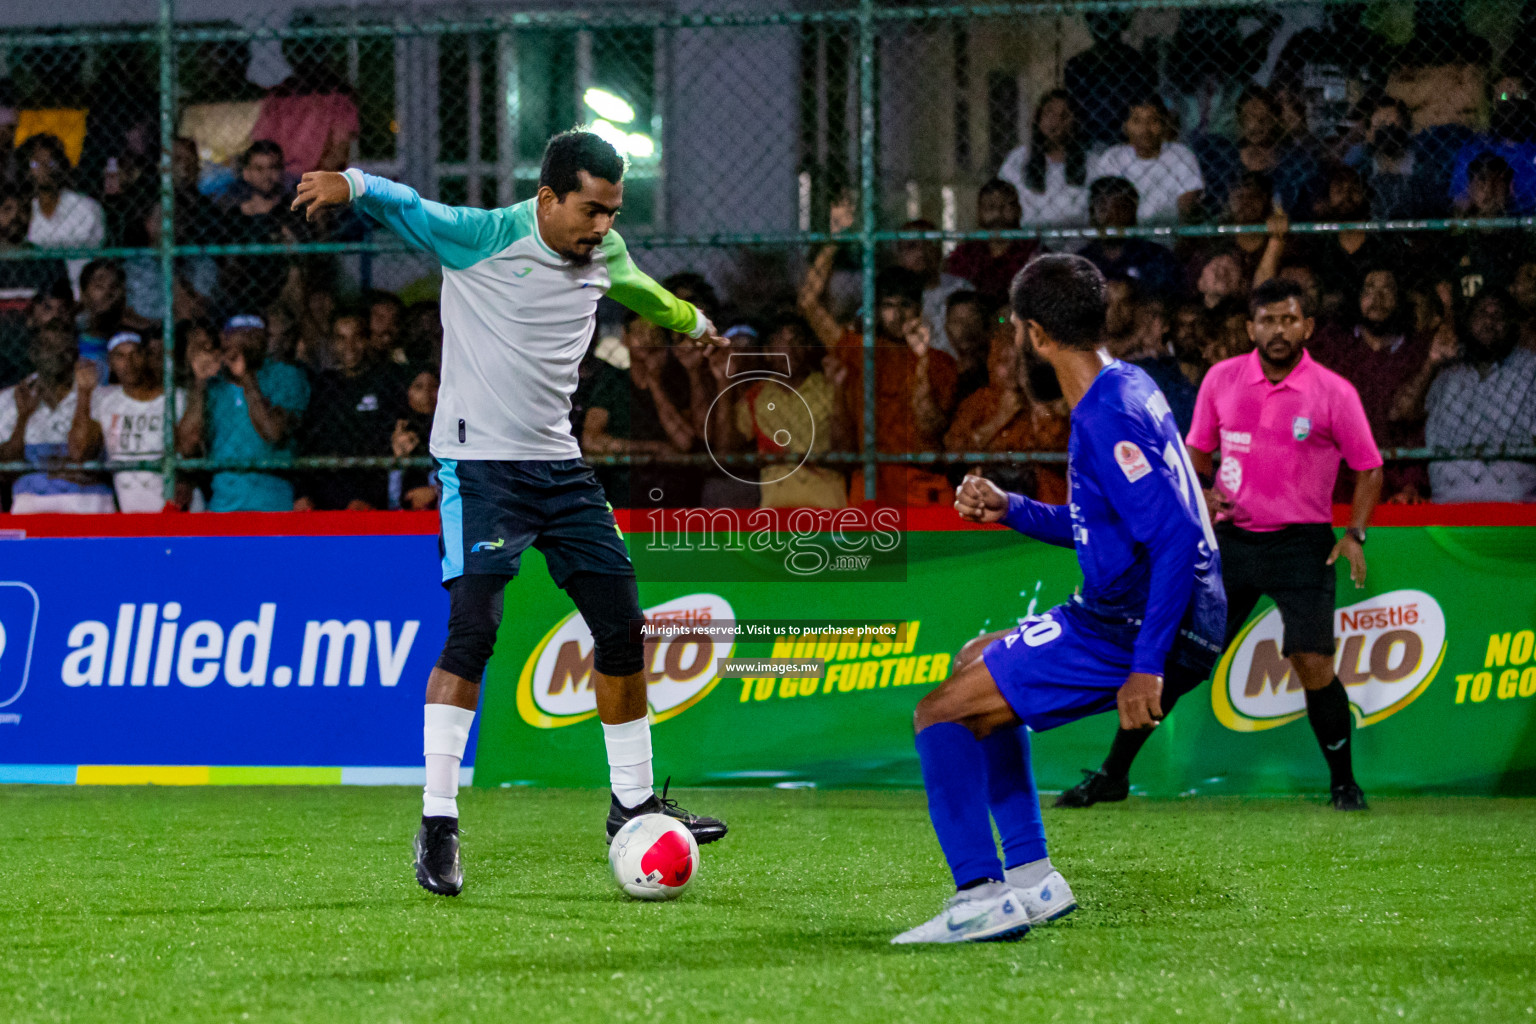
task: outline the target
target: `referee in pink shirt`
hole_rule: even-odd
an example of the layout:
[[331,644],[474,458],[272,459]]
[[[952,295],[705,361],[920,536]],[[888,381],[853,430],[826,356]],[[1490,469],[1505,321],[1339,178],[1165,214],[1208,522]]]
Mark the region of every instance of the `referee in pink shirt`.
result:
[[[1339,810],[1364,810],[1368,806],[1352,772],[1352,716],[1346,691],[1334,671],[1335,562],[1344,557],[1356,588],[1364,586],[1366,528],[1382,491],[1383,465],[1357,391],[1346,379],[1316,363],[1304,349],[1315,327],[1304,289],[1289,280],[1271,279],[1252,290],[1248,331],[1256,350],[1212,366],[1200,387],[1187,444],[1195,469],[1208,481],[1213,471],[1213,453],[1221,452],[1213,490],[1206,493],[1214,515],[1228,601],[1227,640],[1229,646],[1262,595],[1272,597],[1283,619],[1284,653],[1305,690],[1307,715],[1330,771],[1332,805]],[[1152,730],[1121,730],[1102,767],[1059,798],[1056,806],[1079,807],[1127,798],[1129,766]],[[1334,541],[1331,500],[1341,460],[1357,473],[1349,528]]]

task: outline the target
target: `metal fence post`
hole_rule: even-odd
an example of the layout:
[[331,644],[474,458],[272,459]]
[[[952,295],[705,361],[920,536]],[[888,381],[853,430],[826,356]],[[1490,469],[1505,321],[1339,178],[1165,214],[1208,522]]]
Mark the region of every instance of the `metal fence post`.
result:
[[876,365],[875,354],[876,332],[876,242],[874,238],[879,207],[876,192],[876,127],[874,8],[873,0],[860,0],[859,17],[860,194],[861,198],[860,234],[862,282],[863,409],[863,431],[862,446],[865,500],[874,500],[877,494],[876,427]]
[[158,44],[159,48],[160,210],[160,236],[158,244],[163,308],[162,333],[162,426],[163,448],[161,463],[164,499],[168,502],[175,498],[176,460],[175,442],[178,407],[176,400],[174,283],[175,255],[174,183],[172,170],[176,106],[175,86],[176,74],[174,39],[174,0],[159,0]]

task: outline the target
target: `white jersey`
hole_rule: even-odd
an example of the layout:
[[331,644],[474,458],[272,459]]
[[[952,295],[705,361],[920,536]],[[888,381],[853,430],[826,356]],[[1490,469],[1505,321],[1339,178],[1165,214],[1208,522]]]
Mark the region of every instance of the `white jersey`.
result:
[[346,174],[357,208],[385,224],[407,241],[436,255],[443,267],[441,312],[444,334],[441,388],[428,447],[438,459],[554,461],[579,457],[581,450],[569,427],[570,402],[578,381],[578,367],[590,344],[599,299],[605,294],[665,328],[699,337],[708,323],[694,306],[670,294],[634,266],[618,233],[610,230],[587,264],[575,264],[553,251],[539,235],[534,199],[496,210],[450,207],[426,200],[408,187],[349,168]]

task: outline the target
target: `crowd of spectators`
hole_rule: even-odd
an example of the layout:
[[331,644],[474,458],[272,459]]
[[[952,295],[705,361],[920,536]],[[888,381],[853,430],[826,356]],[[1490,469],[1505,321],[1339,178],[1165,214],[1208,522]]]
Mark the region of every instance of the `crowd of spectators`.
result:
[[[0,159],[0,250],[31,248],[35,258],[0,262],[0,460],[32,462],[37,470],[0,480],[0,501],[11,512],[340,509],[431,508],[437,500],[428,471],[355,468],[298,473],[280,468],[296,455],[423,457],[436,398],[442,334],[436,302],[423,300],[410,309],[392,292],[373,291],[349,296],[333,258],[214,253],[176,259],[170,286],[174,382],[165,382],[166,287],[158,254],[124,259],[44,258],[46,250],[159,246],[163,224],[157,152],[129,133],[98,183],[84,181],[80,142],[43,131],[19,139]],[[264,98],[248,144],[227,167],[204,161],[193,138],[175,138],[171,155],[172,227],[178,244],[196,246],[361,240],[368,227],[350,210],[307,221],[290,211],[297,180],[306,170],[343,168],[358,130],[356,101],[345,84],[303,64]],[[182,471],[168,497],[160,467],[168,439],[179,456],[221,460],[260,460],[270,471]],[[150,468],[101,474],[68,469],[68,462],[143,462]],[[166,424],[166,391],[172,392],[173,422]]]
[[[1344,225],[1375,220],[1462,216],[1499,219],[1536,211],[1536,181],[1527,192],[1520,175],[1536,165],[1536,103],[1503,81],[1485,133],[1414,132],[1408,106],[1383,92],[1368,94],[1336,137],[1314,138],[1286,92],[1251,84],[1234,97],[1233,132],[1182,134],[1150,71],[1138,63],[1145,88],[1131,88],[1118,42],[1102,41],[1108,63],[1078,60],[1075,76],[1094,96],[1059,88],[1040,98],[1026,139],[978,191],[974,224],[981,231],[1029,227],[1125,228],[1204,223],[1247,226],[1250,231],[1160,238],[1111,236],[1049,244],[1078,251],[1105,273],[1111,303],[1104,345],[1153,376],[1186,429],[1198,385],[1213,364],[1251,351],[1247,298],[1253,287],[1275,276],[1299,282],[1316,325],[1311,354],[1360,390],[1378,444],[1392,448],[1527,448],[1536,443],[1536,245],[1523,227],[1442,232],[1378,231],[1355,227],[1294,231],[1292,221]],[[895,242],[876,281],[876,451],[920,453],[916,464],[882,463],[875,492],[882,503],[946,505],[965,465],[944,455],[1064,451],[1069,424],[1051,373],[1019,351],[1007,318],[1006,289],[1018,269],[1045,246],[1034,240],[976,240],[945,250],[937,240]],[[704,373],[686,347],[641,323],[625,329],[630,374],[600,372],[603,385],[582,391],[575,414],[590,416],[581,437],[589,453],[697,454],[752,450],[817,472],[789,488],[781,464],[763,466],[757,494],[736,493],[740,503],[839,505],[863,500],[862,469],[815,461],[821,451],[858,451],[865,430],[862,333],[855,309],[839,309],[828,287],[837,265],[837,245],[827,245],[810,260],[795,308],[734,324],[735,354],[801,346],[780,380],[759,378],[737,395],[723,356]],[[1390,464],[1387,501],[1536,501],[1536,466],[1529,460],[1398,461]],[[614,505],[693,504],[700,488],[681,485],[675,469],[608,477]],[[981,464],[982,471],[1010,487],[1052,501],[1065,500],[1059,462]],[[832,234],[851,228],[854,207],[842,202],[831,210]],[[625,383],[644,420],[616,416]],[[1353,479],[1343,471],[1338,496],[1347,502]],[[913,219],[903,230],[934,231],[932,222]],[[805,404],[784,399],[791,385]]]
[[[1294,229],[1299,224],[1458,216],[1497,218],[1536,214],[1536,105],[1518,78],[1495,83],[1485,131],[1447,124],[1419,127],[1404,100],[1374,89],[1333,132],[1317,137],[1285,73],[1233,91],[1230,119],[1190,115],[1186,98],[1113,28],[1113,19],[1095,21],[1095,46],[1066,63],[1063,86],[1040,97],[1024,138],[977,193],[974,227],[1133,228],[1197,223],[1248,227],[1245,233],[1065,240],[899,241],[888,248],[876,282],[874,447],[881,453],[920,453],[917,464],[881,464],[875,487],[882,503],[947,505],[959,477],[987,453],[1064,451],[1069,421],[1052,373],[1018,349],[1007,312],[1007,286],[1021,266],[1047,247],[1077,250],[1104,271],[1110,292],[1105,347],[1153,375],[1185,428],[1202,375],[1218,361],[1248,352],[1247,292],[1277,275],[1302,284],[1317,324],[1311,353],[1358,388],[1382,447],[1531,446],[1536,432],[1536,244],[1524,228],[1438,232]],[[425,456],[442,342],[437,303],[350,289],[332,258],[215,253],[177,258],[168,298],[160,258],[0,260],[0,461],[27,461],[37,468],[0,483],[7,511],[263,510],[429,508],[437,501],[429,469],[284,470],[293,456]],[[632,315],[595,336],[572,407],[572,427],[586,454],[662,457],[598,471],[614,506],[839,506],[863,500],[863,470],[825,455],[860,450],[866,425],[861,317],[835,294],[839,246],[810,253],[792,306],[734,311],[700,274],[677,274],[664,282],[725,327],[731,347],[706,353]],[[343,167],[357,130],[357,106],[344,86],[309,70],[271,91],[247,149],[213,175],[192,139],[176,138],[172,156],[172,231],[183,246],[359,240],[371,229],[349,210],[308,222],[290,212],[295,181],[307,169]],[[163,225],[155,154],[124,152],[97,188],[78,180],[70,144],[45,131],[20,141],[0,178],[0,250],[157,246]],[[1390,462],[1386,496],[1392,501],[1536,501],[1536,465],[1529,460]],[[1066,500],[1061,462],[979,464],[1003,485],[1054,502]],[[261,469],[181,471],[167,497],[159,467],[168,438],[180,457],[262,461]],[[145,462],[146,469],[103,474],[65,468],[87,459]],[[832,206],[831,233],[851,230],[855,205]],[[764,455],[752,467],[703,456]],[[167,320],[174,380],[164,379]]]

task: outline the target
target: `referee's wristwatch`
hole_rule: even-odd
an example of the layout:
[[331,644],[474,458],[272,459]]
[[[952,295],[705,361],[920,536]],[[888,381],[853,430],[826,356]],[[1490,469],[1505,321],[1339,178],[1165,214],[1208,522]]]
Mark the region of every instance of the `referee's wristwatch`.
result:
[[1364,528],[1356,527],[1350,527],[1345,530],[1347,536],[1353,538],[1356,542],[1362,546],[1365,544],[1367,537],[1367,532]]

